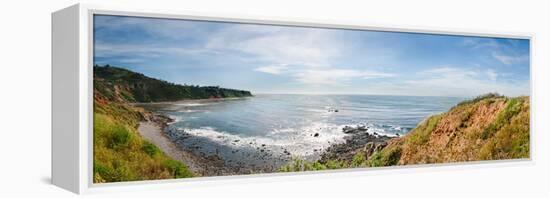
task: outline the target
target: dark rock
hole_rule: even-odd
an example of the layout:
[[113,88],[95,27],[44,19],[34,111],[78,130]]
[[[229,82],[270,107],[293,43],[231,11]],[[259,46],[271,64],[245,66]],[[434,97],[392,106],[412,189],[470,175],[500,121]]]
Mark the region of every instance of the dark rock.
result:
[[315,133],[314,136],[314,137],[318,137],[319,135],[319,133]]
[[349,134],[353,134],[361,132],[365,132],[368,131],[369,128],[366,126],[358,126],[354,128],[355,127],[348,126],[346,126],[342,129],[344,133]]
[[342,130],[343,130],[343,132],[347,134],[350,133],[354,133],[355,131],[355,129],[354,128],[349,126],[345,126]]
[[343,128],[344,132],[351,135],[345,137],[345,143],[333,144],[325,149],[321,156],[320,162],[326,162],[329,160],[337,160],[350,161],[354,158],[352,157],[359,152],[364,152],[367,159],[375,152],[380,150],[388,144],[386,142],[395,137],[390,137],[383,135],[374,135],[365,131],[369,128],[364,126],[353,127],[347,126]]

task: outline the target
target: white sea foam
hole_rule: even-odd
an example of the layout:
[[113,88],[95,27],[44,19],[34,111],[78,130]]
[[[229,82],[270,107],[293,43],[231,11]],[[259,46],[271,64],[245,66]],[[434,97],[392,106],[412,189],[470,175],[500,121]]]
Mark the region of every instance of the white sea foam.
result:
[[200,112],[197,110],[186,109],[182,110],[178,110],[177,112],[189,113]]
[[266,136],[262,137],[258,136],[240,136],[217,130],[211,127],[205,127],[194,129],[187,128],[179,129],[192,136],[206,138],[219,144],[231,147],[236,149],[240,147],[257,147],[262,145],[273,150],[281,149],[283,150],[287,150],[294,155],[299,155],[304,156],[312,154],[314,150],[320,151],[334,143],[343,142],[343,138],[348,135],[341,132],[344,125],[334,125],[323,123],[313,123],[310,126],[297,129],[290,128],[276,129]]

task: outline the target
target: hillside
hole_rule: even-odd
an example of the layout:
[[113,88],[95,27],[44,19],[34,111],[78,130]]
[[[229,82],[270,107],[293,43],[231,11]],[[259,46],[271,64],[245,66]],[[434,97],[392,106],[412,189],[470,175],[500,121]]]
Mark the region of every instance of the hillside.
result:
[[423,121],[409,134],[401,138],[390,141],[387,147],[372,158],[389,159],[377,165],[397,165],[453,162],[529,158],[530,103],[528,97],[509,98],[495,95],[486,95],[457,105],[447,112],[440,115],[434,115]]
[[[298,159],[281,168],[281,171],[300,171],[360,167],[368,167],[455,162],[529,158],[529,143],[530,111],[529,96],[510,98],[493,94],[488,94],[458,104],[445,113],[431,116],[420,123],[405,136],[392,139],[385,143],[366,143],[362,148],[324,156],[340,156],[313,162],[307,162]],[[341,156],[353,156],[347,159],[342,159]],[[336,145],[341,146],[352,146],[350,145]]]
[[189,99],[229,98],[234,97],[242,97],[253,96],[249,91],[222,88],[215,86],[203,86],[181,85],[145,76],[145,75],[125,69],[106,65],[108,66],[94,66],[94,91],[98,91],[101,95],[112,101],[127,102],[156,102],[173,101]]
[[93,183],[179,178],[191,177],[195,175],[186,164],[171,158],[156,146],[142,137],[138,131],[139,124],[144,121],[156,123],[160,126],[165,126],[169,118],[151,113],[129,104],[135,102],[154,102],[193,99],[221,98],[251,96],[251,92],[215,87],[204,87],[179,85],[148,77],[142,74],[111,66],[104,67],[94,66],[94,138],[93,142],[94,150]]

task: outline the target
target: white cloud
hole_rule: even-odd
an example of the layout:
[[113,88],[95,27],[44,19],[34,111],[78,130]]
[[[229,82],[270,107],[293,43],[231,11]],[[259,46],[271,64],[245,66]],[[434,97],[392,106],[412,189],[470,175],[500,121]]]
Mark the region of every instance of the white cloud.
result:
[[491,56],[496,60],[504,64],[508,65],[529,60],[528,54],[521,54],[514,50],[515,47],[509,47],[511,46],[517,46],[519,42],[514,39],[506,39],[507,43],[501,44],[495,39],[479,38],[467,38],[462,41],[461,45],[470,47],[473,49],[483,49],[489,51]]
[[284,75],[288,76],[293,77],[296,82],[298,82],[309,85],[333,85],[342,86],[347,82],[354,79],[370,79],[377,78],[394,77],[396,74],[371,71],[365,71],[350,69],[340,69],[329,67],[321,67],[298,65],[292,65],[283,64],[279,65],[273,65],[255,68],[254,71],[255,71],[277,75]]
[[244,25],[232,26],[224,29],[212,35],[206,47],[212,49],[220,49],[233,51],[237,51],[248,54],[254,59],[272,63],[279,63],[293,65],[321,66],[326,65],[333,59],[341,55],[345,49],[344,44],[336,31],[324,29],[300,28],[286,28],[271,26]]
[[145,44],[115,44],[96,41],[94,48],[94,56],[99,57],[117,57],[118,62],[131,63],[137,63],[152,59],[159,58],[166,55],[172,55],[184,57],[193,57],[206,54],[215,55],[219,53],[219,52],[210,49],[198,48],[174,47],[175,46],[160,46]]
[[310,69],[308,70],[300,71],[293,74],[294,77],[296,77],[296,80],[302,83],[312,85],[338,85],[340,86],[345,85],[344,83],[351,80],[355,78],[365,79],[376,78],[391,77],[395,74],[377,72],[361,71],[349,69]]
[[[382,72],[387,70],[373,70],[366,66],[389,65],[393,62],[394,53],[399,54],[400,48],[391,48],[384,50],[382,46],[369,48],[364,39],[360,40],[350,38],[352,34],[342,35],[341,31],[325,29],[255,25],[221,25],[205,26],[183,21],[163,20],[146,20],[139,18],[123,18],[111,19],[105,18],[98,26],[116,31],[131,30],[138,28],[165,43],[148,44],[139,40],[120,37],[118,42],[96,43],[96,56],[116,57],[120,62],[134,63],[163,57],[168,54],[175,58],[196,59],[208,61],[208,65],[225,65],[229,67],[236,65],[243,65],[254,71],[289,77],[295,82],[307,85],[332,85],[332,90],[339,91],[348,89],[350,93],[377,93],[419,95],[476,95],[488,92],[496,92],[512,95],[523,94],[530,89],[527,81],[513,81],[503,73],[503,70],[479,69],[484,67],[469,69],[461,67],[441,67],[420,72],[400,75],[398,80],[395,74]],[[498,42],[496,39],[478,38],[471,37],[463,40],[461,46],[470,48],[485,59],[487,58],[495,63],[511,64],[528,61],[528,53],[508,48],[510,44]],[[354,80],[364,80],[366,86],[344,86]],[[365,80],[374,78],[389,78],[378,81]],[[359,44],[362,48],[353,48]]]
[[267,73],[275,75],[285,75],[293,78],[297,82],[309,85],[335,85],[340,86],[353,79],[366,79],[388,77],[395,76],[392,74],[379,72],[345,68],[335,66],[336,60],[344,54],[349,53],[353,50],[349,47],[354,43],[348,43],[348,38],[342,36],[340,31],[328,29],[302,28],[287,28],[272,26],[241,25],[227,28],[213,35],[207,46],[208,49],[225,50],[237,51],[242,53],[249,54],[250,60],[262,63],[268,63],[269,65],[255,68],[254,71]]
[[495,59],[504,64],[509,65],[514,63],[521,62],[527,60],[528,60],[528,56],[524,55],[520,56],[515,56],[503,55],[499,53],[495,52],[493,52],[492,55]]
[[285,75],[294,79],[294,81],[309,85],[343,85],[352,79],[365,79],[389,77],[395,76],[393,74],[371,71],[365,71],[335,67],[335,60],[352,50],[349,46],[353,45],[347,37],[342,35],[341,31],[337,31],[330,29],[304,28],[295,27],[293,28],[274,26],[241,24],[236,26],[219,26],[210,31],[204,31],[204,28],[196,28],[190,23],[183,21],[161,20],[150,20],[131,18],[100,18],[99,27],[116,30],[137,27],[160,38],[167,37],[171,39],[180,39],[193,35],[200,35],[204,39],[195,46],[162,45],[158,46],[141,43],[127,43],[121,44],[100,42],[96,44],[95,55],[99,57],[105,56],[116,57],[123,63],[126,55],[131,54],[133,58],[126,61],[134,63],[141,59],[161,58],[165,55],[174,55],[184,57],[199,57],[206,54],[212,55],[222,52],[225,60],[236,54],[243,63],[265,65],[253,69],[254,71],[277,75]]
[[494,39],[480,38],[466,38],[462,41],[461,45],[466,46],[468,46],[474,49],[489,48],[494,48],[492,49],[499,48],[502,46]]
[[485,70],[460,68],[458,67],[439,67],[441,68],[432,69],[418,73],[418,75],[414,79],[406,81],[403,86],[415,93],[421,95],[450,95],[473,96],[491,92],[495,92],[507,95],[519,95],[528,94],[529,88],[528,82],[509,80],[504,80],[504,79],[497,81],[498,73],[491,69]]
[[282,73],[287,69],[287,65],[283,65],[285,64],[281,65],[273,65],[255,68],[254,70],[257,71],[272,74],[280,74]]

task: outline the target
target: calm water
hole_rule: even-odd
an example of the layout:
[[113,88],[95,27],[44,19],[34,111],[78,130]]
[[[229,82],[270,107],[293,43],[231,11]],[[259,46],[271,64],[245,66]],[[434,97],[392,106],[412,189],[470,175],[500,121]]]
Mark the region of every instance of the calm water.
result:
[[141,104],[145,108],[168,115],[176,120],[168,128],[167,135],[180,146],[205,156],[216,154],[224,159],[227,165],[238,169],[245,168],[252,170],[264,170],[268,171],[281,165],[293,156],[297,156],[309,159],[316,159],[322,151],[332,143],[342,142],[345,135],[342,131],[343,126],[369,125],[369,132],[375,132],[388,135],[405,134],[418,123],[429,115],[446,111],[464,98],[444,97],[384,96],[352,95],[258,95],[250,98],[210,101],[192,101],[163,104]]

